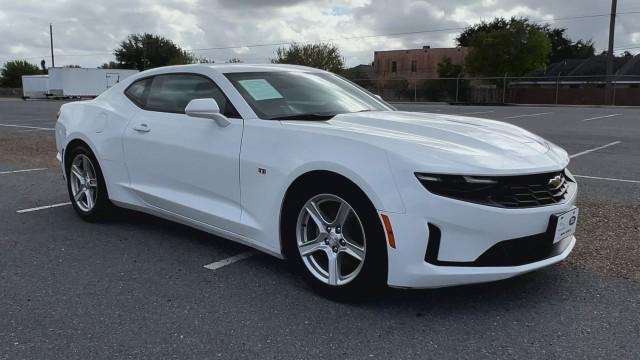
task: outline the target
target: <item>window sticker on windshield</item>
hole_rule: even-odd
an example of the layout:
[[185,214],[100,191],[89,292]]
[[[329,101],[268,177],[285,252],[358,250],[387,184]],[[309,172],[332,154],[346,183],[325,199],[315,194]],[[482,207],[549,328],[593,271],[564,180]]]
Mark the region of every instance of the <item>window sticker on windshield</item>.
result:
[[279,99],[284,97],[266,80],[264,79],[253,79],[249,80],[242,80],[238,81],[241,86],[247,91],[254,100],[258,101],[262,100]]

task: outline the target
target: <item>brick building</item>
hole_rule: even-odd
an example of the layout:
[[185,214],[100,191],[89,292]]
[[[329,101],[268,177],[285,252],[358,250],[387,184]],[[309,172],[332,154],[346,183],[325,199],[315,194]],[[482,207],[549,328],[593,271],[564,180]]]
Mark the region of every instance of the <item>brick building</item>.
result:
[[445,57],[449,57],[453,64],[463,64],[468,53],[469,48],[431,48],[426,46],[421,49],[394,50],[388,51],[376,51],[374,54],[374,72],[377,80],[406,79],[410,81],[413,79],[438,78],[437,64]]

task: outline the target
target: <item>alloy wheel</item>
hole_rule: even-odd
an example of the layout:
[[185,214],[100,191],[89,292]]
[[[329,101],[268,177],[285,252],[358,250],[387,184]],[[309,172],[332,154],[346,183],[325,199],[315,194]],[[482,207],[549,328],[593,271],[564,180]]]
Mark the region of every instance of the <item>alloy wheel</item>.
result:
[[83,154],[78,154],[72,161],[69,175],[72,195],[74,203],[76,204],[78,208],[85,212],[89,212],[94,208],[97,199],[98,185],[95,169],[90,158]]
[[366,241],[364,229],[361,221],[354,209],[344,200],[337,196],[330,194],[320,194],[313,197],[306,202],[299,213],[296,227],[297,241],[297,246],[303,262],[307,269],[319,280],[328,285],[337,286],[347,284],[358,276],[364,264],[366,252]]

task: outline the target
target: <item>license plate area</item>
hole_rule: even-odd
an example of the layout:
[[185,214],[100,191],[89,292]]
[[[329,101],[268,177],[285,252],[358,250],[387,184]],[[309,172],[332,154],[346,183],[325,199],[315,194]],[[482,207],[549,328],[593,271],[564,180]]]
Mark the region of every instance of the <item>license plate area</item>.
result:
[[575,207],[570,210],[559,214],[555,214],[551,216],[551,228],[553,232],[553,244],[555,244],[566,238],[574,235],[576,230],[577,222],[578,215],[579,211],[577,207]]

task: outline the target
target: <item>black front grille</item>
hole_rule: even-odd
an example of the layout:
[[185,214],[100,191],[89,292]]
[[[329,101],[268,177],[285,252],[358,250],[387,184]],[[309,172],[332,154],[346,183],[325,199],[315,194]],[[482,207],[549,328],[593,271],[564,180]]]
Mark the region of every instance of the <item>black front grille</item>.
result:
[[455,199],[487,205],[508,208],[521,208],[551,205],[563,202],[567,199],[571,186],[575,185],[574,180],[563,171],[557,171],[549,173],[511,176],[494,176],[490,177],[482,176],[444,175],[419,174],[418,178],[425,188],[434,194]]
[[517,207],[531,207],[549,205],[563,202],[566,198],[570,181],[563,172],[545,174],[507,177],[499,178],[498,186],[495,189],[488,197],[489,202],[493,203],[499,206],[512,208]]

